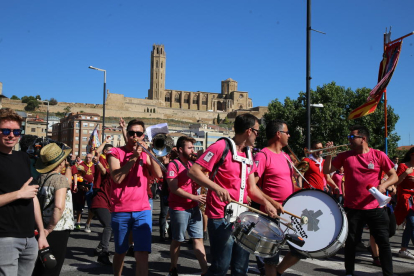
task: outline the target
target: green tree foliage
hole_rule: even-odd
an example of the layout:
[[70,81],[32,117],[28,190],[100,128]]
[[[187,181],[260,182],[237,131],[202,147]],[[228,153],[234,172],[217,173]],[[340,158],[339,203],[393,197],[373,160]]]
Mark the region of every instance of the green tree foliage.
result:
[[49,103],[51,105],[57,105],[58,103],[58,101],[54,98],[50,98]]
[[32,96],[23,96],[21,99],[22,103],[29,103],[27,102],[34,100],[32,101],[36,101],[36,98]]
[[68,106],[64,108],[64,110],[66,113],[70,113],[71,112],[71,108],[72,107]]
[[[323,108],[311,107],[311,140],[320,140],[324,144],[328,141],[332,141],[337,145],[348,144],[347,136],[349,132],[348,128],[353,125],[359,124],[368,127],[371,135],[369,143],[370,147],[385,151],[384,129],[385,131],[384,106],[381,102],[374,113],[355,120],[348,120],[347,118],[350,112],[364,103],[372,89],[364,88],[353,90],[339,86],[334,82],[321,86],[323,87],[318,86],[316,91],[311,90],[311,102],[324,104]],[[287,97],[282,104],[278,99],[273,100],[269,105],[269,111],[264,117],[266,121],[277,119],[281,119],[287,122],[290,134],[289,144],[293,151],[300,157],[304,155],[305,140],[307,120],[306,113],[306,93],[300,92],[297,99],[293,100]],[[395,126],[399,118],[392,107],[387,105],[388,153],[390,157],[396,153],[397,143],[401,138],[395,133]],[[267,145],[266,139],[262,139],[257,147],[263,147]]]
[[36,95],[35,98],[37,100],[41,100],[41,96],[40,95]]
[[25,107],[25,110],[28,111],[32,111],[36,110],[39,106],[39,102],[36,100],[30,100]]
[[217,114],[216,123],[217,125],[221,123],[221,121],[220,114]]
[[15,100],[20,100],[20,98],[15,95],[12,95],[10,99]]

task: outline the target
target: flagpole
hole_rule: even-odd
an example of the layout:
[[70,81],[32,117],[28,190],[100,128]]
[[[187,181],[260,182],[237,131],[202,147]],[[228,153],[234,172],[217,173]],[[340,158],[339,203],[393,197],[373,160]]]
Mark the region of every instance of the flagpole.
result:
[[[384,92],[383,96],[384,98],[384,111],[385,133],[385,152],[388,156],[388,140],[387,123],[387,89],[385,89]],[[388,45],[387,42],[387,33],[384,33],[384,52],[385,54]]]
[[385,37],[384,40],[384,47],[385,47],[396,42],[405,38],[414,34],[414,32],[412,32],[408,34],[392,41],[388,43],[385,42]]

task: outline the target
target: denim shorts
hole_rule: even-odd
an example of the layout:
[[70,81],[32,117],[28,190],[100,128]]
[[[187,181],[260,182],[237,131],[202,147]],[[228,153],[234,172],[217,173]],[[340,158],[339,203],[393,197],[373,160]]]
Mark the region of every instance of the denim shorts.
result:
[[111,224],[114,235],[115,253],[122,254],[128,251],[129,245],[129,234],[132,229],[134,245],[134,251],[138,251],[151,252],[151,244],[152,222],[151,210],[144,210],[146,211],[132,212],[114,212],[111,214],[112,216]]
[[181,242],[185,241],[185,232],[187,231],[190,238],[199,239],[203,238],[203,222],[202,218],[201,213],[198,206],[187,210],[182,211],[174,210],[170,209],[170,217],[172,233],[172,239]]

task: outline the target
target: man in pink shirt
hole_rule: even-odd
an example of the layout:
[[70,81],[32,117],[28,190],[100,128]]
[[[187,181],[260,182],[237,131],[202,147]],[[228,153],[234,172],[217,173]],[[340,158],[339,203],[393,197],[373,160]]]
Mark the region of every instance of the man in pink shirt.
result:
[[[271,217],[275,217],[276,213],[276,209],[268,202],[255,184],[254,173],[255,167],[250,157],[249,147],[253,147],[257,136],[259,135],[259,126],[258,119],[254,116],[250,114],[243,114],[236,117],[234,125],[235,135],[232,141],[220,140],[208,147],[203,155],[202,154],[188,172],[189,177],[201,186],[208,188],[205,213],[208,217],[208,230],[210,239],[211,265],[205,275],[226,275],[230,266],[232,275],[246,275],[248,269],[249,253],[236,243],[231,235],[233,223],[228,222],[225,218],[225,206],[233,200],[247,203],[247,195],[254,201],[265,206],[265,210]],[[226,143],[229,143],[230,149],[224,159],[220,166],[215,166],[221,163],[221,158],[226,147]],[[283,212],[283,207],[279,204],[278,209]],[[210,173],[211,180],[206,176],[206,172]]]
[[193,241],[194,252],[199,262],[201,269],[201,275],[207,272],[207,263],[203,239],[203,225],[202,216],[198,204],[205,203],[206,196],[197,194],[198,185],[186,175],[193,163],[189,160],[194,153],[194,147],[195,139],[190,137],[182,136],[177,141],[177,148],[179,155],[177,159],[171,161],[167,168],[167,181],[170,191],[168,200],[169,204],[172,235],[172,242],[170,248],[171,264],[169,276],[178,276],[177,265],[181,242],[185,241],[185,232],[187,231],[189,236]]
[[[255,162],[257,169],[255,173],[255,179],[257,184],[261,189],[265,197],[272,203],[281,204],[294,192],[295,188],[292,180],[293,174],[292,162],[290,156],[281,149],[288,145],[289,133],[288,128],[285,122],[281,120],[275,120],[267,123],[266,128],[266,135],[268,142],[268,146],[255,155]],[[306,258],[298,252],[292,247],[290,247],[290,252],[284,257],[283,261],[279,264],[279,253],[273,257],[264,259],[266,276],[282,275],[285,270],[297,263],[301,259]]]
[[144,140],[145,125],[142,121],[135,119],[128,123],[127,130],[127,139],[125,147],[113,148],[107,153],[112,182],[111,187],[111,197],[112,227],[114,235],[115,249],[115,254],[113,260],[114,275],[122,275],[123,261],[129,247],[128,241],[128,237],[131,230],[133,231],[134,247],[135,254],[137,275],[148,275],[148,253],[151,252],[151,238],[152,224],[151,209],[148,198],[147,188],[149,171],[154,175],[161,178],[162,174],[161,170],[158,164],[151,159],[142,149],[142,147],[137,145],[137,140],[142,146],[146,147]]
[[[350,128],[350,133],[347,138],[350,144],[350,151],[341,153],[332,161],[332,156],[328,155],[325,160],[324,167],[324,173],[328,174],[335,171],[343,165],[346,176],[344,185],[346,192],[346,196],[344,201],[344,205],[349,224],[348,231],[348,235],[345,246],[345,263],[346,275],[354,275],[355,261],[356,233],[360,232],[364,225],[368,224],[370,231],[376,242],[379,248],[380,260],[382,267],[383,275],[393,275],[393,270],[391,249],[389,241],[389,219],[385,209],[379,207],[379,203],[370,193],[367,188],[368,185],[373,185],[382,193],[386,192],[387,187],[392,185],[397,182],[398,178],[394,169],[394,165],[385,153],[368,147],[369,135],[369,130],[364,126],[355,125]],[[388,175],[388,179],[381,184],[381,175],[382,171]],[[333,142],[328,142],[327,147],[333,146]]]

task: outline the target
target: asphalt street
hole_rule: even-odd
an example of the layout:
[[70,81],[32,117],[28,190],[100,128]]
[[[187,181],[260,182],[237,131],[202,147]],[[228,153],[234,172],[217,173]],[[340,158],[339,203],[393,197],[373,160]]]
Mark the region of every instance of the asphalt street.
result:
[[[102,228],[98,220],[93,220],[91,225],[92,233],[87,233],[82,230],[72,232],[68,244],[66,259],[60,275],[64,276],[87,275],[112,275],[112,267],[102,265],[97,262],[97,257],[93,256],[93,249],[98,245]],[[345,275],[344,264],[344,252],[342,248],[335,256],[328,259],[309,259],[303,260],[283,274],[287,276],[292,275]],[[149,275],[168,275],[169,267],[169,244],[160,242],[159,237],[158,217],[159,211],[159,200],[154,200],[152,246],[152,252],[149,257]],[[414,275],[414,260],[405,259],[398,257],[398,253],[401,241],[403,230],[398,228],[396,235],[391,238],[391,242],[393,257],[394,271],[395,275]],[[188,242],[183,242],[181,249],[178,270],[180,275],[200,275],[200,271],[198,263],[192,251],[192,245]],[[378,275],[382,275],[381,268],[372,265],[372,259],[369,251],[357,252],[356,265],[356,271],[355,275],[359,276]],[[125,267],[123,271],[123,275],[135,275],[135,262],[134,258],[126,256],[125,261]],[[259,275],[256,265],[256,261],[254,255],[250,255],[250,259],[248,275]],[[368,246],[368,230],[364,230],[363,241]],[[207,254],[207,258],[209,261],[209,241],[205,242]],[[114,245],[111,239],[110,247],[110,251],[114,253]],[[283,247],[281,259],[287,252],[286,247]],[[83,223],[86,219],[86,210],[82,219]],[[414,252],[413,244],[410,244],[410,249]]]

